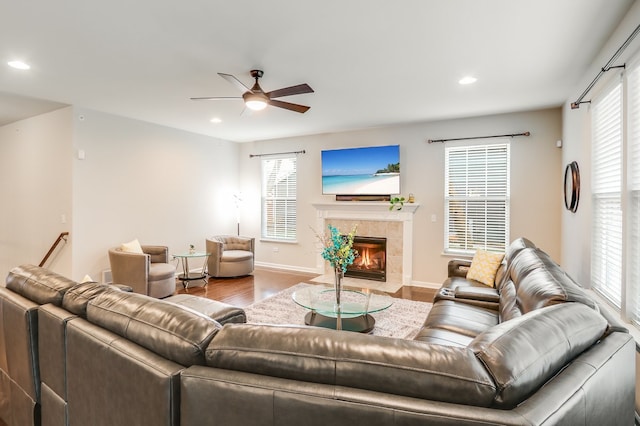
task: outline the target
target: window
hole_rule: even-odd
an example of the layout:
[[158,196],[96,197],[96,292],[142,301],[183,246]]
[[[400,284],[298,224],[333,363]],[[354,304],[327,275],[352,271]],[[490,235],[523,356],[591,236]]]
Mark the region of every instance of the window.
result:
[[504,251],[508,243],[509,215],[509,143],[499,143],[498,144],[456,147],[446,147],[445,152],[445,252],[471,254],[477,249],[496,251]]
[[261,235],[263,239],[286,241],[296,241],[296,221],[297,217],[296,206],[297,189],[296,178],[296,157],[289,158],[267,159],[262,160],[262,218]]
[[628,113],[629,120],[627,134],[628,139],[627,143],[628,151],[627,159],[628,171],[628,208],[629,212],[628,233],[629,243],[628,258],[629,283],[631,288],[632,312],[631,318],[634,323],[640,324],[640,61],[636,61],[629,67],[628,78]]
[[621,309],[622,273],[622,192],[622,110],[622,82],[617,82],[614,86],[604,92],[602,96],[594,99],[591,111],[592,143],[592,225],[591,284],[593,288],[617,307]]
[[591,284],[594,290],[619,310],[623,319],[633,322],[636,326],[640,326],[640,59],[636,58],[633,62],[627,64],[621,78],[617,78],[593,99],[591,108],[592,154],[591,186],[592,216]]

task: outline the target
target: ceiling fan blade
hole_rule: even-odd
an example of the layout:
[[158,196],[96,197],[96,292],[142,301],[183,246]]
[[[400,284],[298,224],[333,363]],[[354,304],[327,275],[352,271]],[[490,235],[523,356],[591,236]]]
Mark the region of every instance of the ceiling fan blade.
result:
[[230,83],[235,86],[243,93],[248,92],[246,91],[251,92],[251,89],[250,89],[234,76],[230,74],[220,73],[218,73],[218,75],[226,80]]
[[241,100],[244,98],[240,97],[192,97],[189,99],[194,100]]
[[289,110],[301,113],[305,113],[306,111],[310,109],[310,107],[302,105],[271,99],[268,103],[269,103],[269,105]]
[[265,94],[272,99],[275,98],[294,95],[308,93],[313,93],[314,91],[309,85],[305,83],[306,84],[301,84],[271,91]]

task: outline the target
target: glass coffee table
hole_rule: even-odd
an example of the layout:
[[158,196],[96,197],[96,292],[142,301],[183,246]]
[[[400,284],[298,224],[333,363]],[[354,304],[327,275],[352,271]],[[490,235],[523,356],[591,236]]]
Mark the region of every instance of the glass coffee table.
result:
[[314,326],[365,333],[371,332],[375,325],[375,319],[369,314],[388,309],[393,303],[393,298],[385,293],[373,290],[348,287],[343,287],[341,293],[341,306],[340,313],[338,313],[335,288],[319,285],[311,285],[293,293],[292,298],[299,305],[310,310],[305,316],[305,324]]

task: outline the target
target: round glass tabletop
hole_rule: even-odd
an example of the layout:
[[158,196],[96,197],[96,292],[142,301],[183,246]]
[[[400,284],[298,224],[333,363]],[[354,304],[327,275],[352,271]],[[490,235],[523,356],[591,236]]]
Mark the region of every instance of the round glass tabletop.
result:
[[[351,318],[385,310],[393,304],[393,298],[387,294],[375,290],[343,287],[341,293],[341,314],[342,318]],[[320,285],[311,285],[293,293],[292,298],[297,304],[320,314],[331,317],[335,317],[337,313],[336,293],[334,288]]]

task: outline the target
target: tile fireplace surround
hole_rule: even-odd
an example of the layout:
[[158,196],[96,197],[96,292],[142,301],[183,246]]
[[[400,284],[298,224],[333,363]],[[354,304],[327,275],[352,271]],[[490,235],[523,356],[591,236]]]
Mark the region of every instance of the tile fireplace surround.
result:
[[[412,279],[413,217],[420,204],[414,203],[406,203],[400,211],[389,211],[390,204],[386,202],[369,202],[347,201],[338,202],[312,203],[317,211],[317,222],[316,229],[326,231],[329,224],[334,226],[344,233],[348,233],[354,225],[358,226],[356,234],[360,236],[387,238],[387,282],[405,285],[411,285]],[[326,269],[326,264],[318,251],[316,267],[329,273]]]

